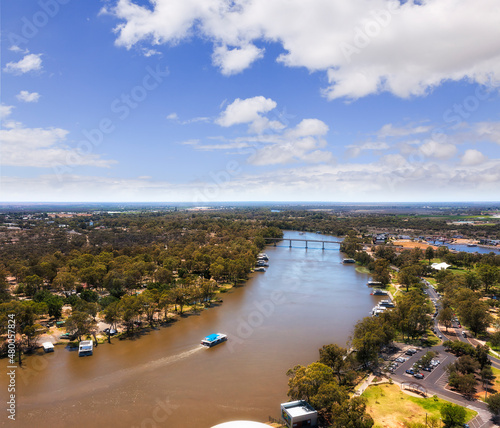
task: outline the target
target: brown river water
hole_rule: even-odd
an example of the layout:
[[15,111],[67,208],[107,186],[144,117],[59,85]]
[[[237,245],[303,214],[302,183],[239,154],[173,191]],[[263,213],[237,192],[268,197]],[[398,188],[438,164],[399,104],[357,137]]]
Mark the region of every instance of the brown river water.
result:
[[[57,346],[54,353],[26,357],[24,367],[16,369],[16,422],[8,421],[6,411],[1,421],[6,426],[35,427],[135,427],[150,428],[159,427],[206,428],[231,420],[268,421],[268,416],[279,417],[279,404],[287,400],[287,370],[298,364],[306,365],[318,359],[318,348],[329,343],[346,344],[356,322],[367,315],[380,297],[371,296],[367,282],[370,276],[355,272],[355,265],[343,265],[339,245],[327,244],[323,252],[320,243],[310,243],[306,250],[303,243],[293,243],[293,248],[288,248],[288,240],[275,246],[266,247],[270,265],[266,273],[254,273],[246,284],[222,295],[223,303],[132,340],[113,340],[111,344],[103,344],[94,349],[93,356],[79,358],[76,352]],[[198,344],[204,336],[217,332],[227,333],[228,341],[212,348],[205,348]],[[284,237],[332,240],[337,238],[316,234],[300,235],[296,232],[286,232]],[[7,388],[2,386],[2,398]],[[3,360],[3,370],[8,362]]]

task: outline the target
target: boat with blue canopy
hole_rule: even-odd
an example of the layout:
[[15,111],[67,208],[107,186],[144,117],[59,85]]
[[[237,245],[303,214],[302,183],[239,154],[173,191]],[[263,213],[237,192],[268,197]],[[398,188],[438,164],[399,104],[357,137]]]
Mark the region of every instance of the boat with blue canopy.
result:
[[227,340],[227,335],[220,333],[217,333],[206,336],[201,342],[202,346],[210,347],[214,346]]

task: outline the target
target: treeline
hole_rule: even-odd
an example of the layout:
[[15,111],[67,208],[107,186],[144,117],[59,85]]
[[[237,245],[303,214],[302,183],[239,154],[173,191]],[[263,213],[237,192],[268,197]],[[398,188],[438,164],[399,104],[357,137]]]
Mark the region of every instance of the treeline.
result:
[[[265,237],[282,237],[282,230],[236,215],[220,213],[203,214],[170,213],[166,215],[148,214],[111,216],[101,219],[103,229],[95,229],[86,234],[76,236],[85,236],[85,244],[76,249],[72,244],[73,235],[64,231],[65,245],[58,245],[62,240],[61,229],[56,224],[40,226],[40,230],[31,230],[25,233],[30,239],[5,242],[1,245],[0,287],[0,326],[7,326],[4,317],[13,312],[19,321],[16,325],[20,347],[26,351],[32,349],[43,329],[39,319],[49,317],[56,321],[63,317],[62,309],[65,304],[71,306],[69,317],[65,320],[67,331],[76,338],[95,333],[98,315],[112,326],[122,325],[130,334],[143,320],[151,325],[169,320],[169,310],[182,315],[185,306],[209,304],[219,287],[227,282],[235,284],[245,279],[255,264],[257,254],[265,247]],[[14,277],[17,285],[11,294],[9,290],[8,276]]]

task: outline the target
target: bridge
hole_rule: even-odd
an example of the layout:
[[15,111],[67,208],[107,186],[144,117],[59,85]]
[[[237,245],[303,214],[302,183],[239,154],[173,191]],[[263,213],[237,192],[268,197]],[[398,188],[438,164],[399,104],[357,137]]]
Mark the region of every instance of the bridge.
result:
[[277,244],[277,242],[284,241],[289,241],[289,248],[292,248],[292,243],[293,241],[300,242],[305,242],[305,247],[307,250],[308,246],[308,243],[322,243],[322,247],[323,251],[325,248],[325,244],[334,244],[338,245],[342,243],[342,241],[321,240],[313,239],[288,238],[265,238],[266,240],[272,242],[275,247]]

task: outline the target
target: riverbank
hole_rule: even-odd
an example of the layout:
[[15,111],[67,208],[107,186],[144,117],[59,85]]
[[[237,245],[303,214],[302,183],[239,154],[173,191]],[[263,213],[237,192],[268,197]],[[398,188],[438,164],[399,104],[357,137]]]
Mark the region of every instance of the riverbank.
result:
[[[165,319],[160,319],[160,312],[157,312],[152,327],[144,316],[137,320],[134,330],[128,333],[122,328],[120,331],[117,327],[117,333],[111,336],[111,340],[124,340],[138,338],[151,331],[152,329],[170,327],[172,324],[190,316],[199,314],[203,310],[216,307],[223,303],[223,301],[220,296],[230,291],[236,287],[244,286],[249,278],[240,281],[238,284],[230,283],[223,283],[214,291],[215,297],[209,301],[192,305],[186,305],[183,307],[182,314],[178,311],[168,311]],[[70,348],[78,348],[78,341],[71,341],[61,340],[61,335],[67,332],[64,327],[58,327],[56,323],[54,326],[48,328],[48,332],[41,335],[38,340],[38,343],[50,342],[57,346],[64,346]],[[105,325],[111,328],[102,317],[97,317],[96,320],[100,329],[95,335],[87,335],[81,339],[92,340],[95,346],[109,342],[107,333],[102,330]],[[65,322],[67,318],[68,314],[59,321]],[[40,344],[36,349],[43,349]]]

